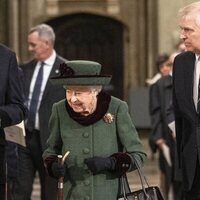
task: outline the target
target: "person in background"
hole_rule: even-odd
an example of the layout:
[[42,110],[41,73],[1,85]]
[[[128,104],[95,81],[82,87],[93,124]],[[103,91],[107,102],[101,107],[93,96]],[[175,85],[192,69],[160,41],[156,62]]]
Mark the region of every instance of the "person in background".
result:
[[163,76],[168,75],[171,69],[171,66],[166,65],[170,62],[168,62],[169,56],[168,54],[164,53],[165,54],[160,54],[157,58],[155,62],[156,66],[158,72],[150,79],[147,79],[146,82],[150,87],[152,85],[157,81]]
[[52,85],[49,80],[49,77],[54,76],[60,72],[58,66],[66,60],[55,53],[54,47],[55,39],[55,34],[52,28],[46,24],[40,24],[30,29],[28,36],[28,49],[33,55],[34,59],[20,66],[24,72],[25,92],[26,102],[29,110],[27,120],[25,121],[26,135],[26,148],[20,147],[19,150],[19,177],[16,185],[15,198],[21,200],[27,200],[31,198],[34,179],[37,171],[38,172],[41,186],[41,200],[47,200],[56,199],[53,192],[57,187],[56,181],[50,177],[46,175],[45,168],[43,164],[42,155],[43,151],[46,147],[46,142],[49,135],[48,123],[53,103],[57,102],[65,96],[65,92],[63,88],[59,86]]
[[[152,149],[156,151],[157,147],[161,152],[163,159],[163,163],[162,168],[165,173],[165,182],[168,187],[166,188],[165,199],[169,199],[169,192],[172,191],[173,197],[174,200],[183,200],[182,191],[181,176],[177,174],[176,161],[177,157],[176,152],[176,140],[175,129],[172,125],[172,121],[174,121],[174,117],[173,108],[171,107],[172,103],[172,68],[169,75],[163,76],[156,82],[155,87],[156,94],[155,99],[154,115],[155,119],[152,133],[150,137],[150,142]],[[173,52],[169,57],[169,61],[172,65],[174,61],[175,56],[176,56],[181,52]],[[169,150],[169,155],[168,153],[169,158],[166,157],[167,149]]]
[[200,200],[200,192],[199,188],[200,182],[200,117],[199,106],[200,88],[199,83],[200,67],[199,63],[200,47],[200,1],[193,3],[188,5],[180,9],[178,15],[180,29],[180,37],[183,41],[185,45],[187,51],[176,56],[174,61],[173,70],[173,106],[175,117],[176,136],[177,146],[177,151],[179,164],[178,166],[182,173],[184,196],[184,200]]
[[20,82],[21,82],[19,69],[17,64],[16,55],[12,50],[0,43],[0,70],[1,68],[0,77],[1,82],[0,87],[0,97],[1,95],[0,102],[0,199],[7,199],[6,187],[6,183],[7,179],[6,174],[6,145],[4,129],[5,127],[17,124],[24,120],[26,113],[26,108],[24,104],[23,92],[20,87]]
[[159,159],[160,179],[160,183],[161,189],[166,200],[168,197],[171,181],[171,166],[167,162],[163,154],[163,152],[161,146],[161,141],[167,142],[166,141],[166,140],[171,141],[171,136],[169,133],[168,127],[166,123],[165,122],[165,105],[166,107],[165,101],[167,101],[172,98],[171,97],[171,84],[170,80],[168,81],[167,82],[167,86],[165,91],[161,86],[160,82],[159,82],[162,77],[165,77],[169,75],[171,71],[172,67],[172,63],[170,62],[169,55],[167,54],[161,54],[163,55],[159,55],[156,61],[157,67],[160,73],[161,77],[149,87],[149,111],[151,119],[152,129],[152,130],[149,137],[149,142],[152,153],[156,153],[158,149],[159,155]]
[[[54,104],[49,122],[50,134],[47,148],[44,152],[43,157],[44,161],[49,173],[53,177],[58,178],[64,176],[64,200],[72,199],[77,200],[83,199],[100,200],[105,199],[116,200],[119,187],[119,176],[127,171],[136,170],[135,159],[141,166],[146,158],[143,146],[139,138],[128,111],[127,103],[104,92],[101,87],[110,83],[111,76],[100,74],[101,70],[101,66],[98,62],[88,61],[76,60],[67,62],[61,66],[61,72],[60,76],[52,78],[52,83],[56,85],[63,85],[66,90],[66,99]],[[63,166],[57,161],[57,155],[64,155],[68,150],[70,153]]]

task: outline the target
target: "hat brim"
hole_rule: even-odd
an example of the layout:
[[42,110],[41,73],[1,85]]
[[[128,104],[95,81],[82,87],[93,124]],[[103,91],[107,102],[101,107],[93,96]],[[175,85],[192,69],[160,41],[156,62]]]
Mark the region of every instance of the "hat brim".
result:
[[60,78],[54,77],[50,79],[50,80],[53,85],[108,85],[110,82],[112,77],[109,75],[107,76],[98,76],[92,77],[94,76],[78,77],[62,77],[64,78],[58,77]]

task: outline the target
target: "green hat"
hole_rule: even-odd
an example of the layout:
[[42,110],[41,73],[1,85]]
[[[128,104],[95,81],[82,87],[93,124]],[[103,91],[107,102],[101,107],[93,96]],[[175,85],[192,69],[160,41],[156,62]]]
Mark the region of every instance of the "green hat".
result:
[[111,75],[102,75],[100,74],[101,70],[101,64],[97,63],[97,62],[82,60],[75,60],[71,61],[67,61],[66,63],[62,63],[60,66],[60,75],[56,77],[52,77],[51,80],[52,84],[59,85],[105,85],[109,84],[111,79]]

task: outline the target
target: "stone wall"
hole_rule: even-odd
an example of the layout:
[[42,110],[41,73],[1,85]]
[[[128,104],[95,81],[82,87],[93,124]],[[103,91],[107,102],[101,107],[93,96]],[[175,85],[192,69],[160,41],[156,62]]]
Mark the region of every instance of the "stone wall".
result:
[[[22,4],[28,9],[21,9],[19,18],[20,22],[19,36],[20,40],[20,44],[19,53],[20,57],[23,62],[29,58],[29,54],[27,52],[27,47],[25,46],[26,36],[29,28],[37,24],[42,23],[49,20],[60,16],[83,12],[87,13],[91,13],[112,18],[117,20],[121,22],[124,26],[124,81],[125,97],[129,87],[137,87],[144,84],[148,71],[148,64],[151,69],[153,67],[152,58],[149,62],[148,57],[148,50],[147,46],[153,46],[149,44],[155,40],[155,35],[148,36],[146,17],[148,13],[148,9],[152,9],[155,7],[151,6],[147,7],[146,3],[145,5],[146,0],[86,0],[33,0],[35,1],[20,0],[22,6]],[[150,53],[153,59],[157,53],[157,48],[151,48]],[[154,2],[154,0],[149,0],[149,2]]]
[[140,0],[0,0],[0,40],[14,49],[22,62],[24,62],[31,58],[27,50],[27,35],[29,28],[38,24],[60,16],[83,12],[87,13],[91,13],[112,18],[121,22],[124,27],[124,60],[124,84],[125,96],[127,96],[130,88],[135,88],[145,86],[145,82],[146,78],[152,77],[156,71],[154,61],[158,53],[166,52],[170,53],[174,50],[174,46],[178,40],[179,30],[177,23],[177,15],[178,9],[184,5],[196,1],[194,0]]

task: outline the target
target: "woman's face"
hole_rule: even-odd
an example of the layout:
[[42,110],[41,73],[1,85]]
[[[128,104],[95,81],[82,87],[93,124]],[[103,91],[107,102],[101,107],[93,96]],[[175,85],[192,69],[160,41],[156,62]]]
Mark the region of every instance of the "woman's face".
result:
[[169,61],[164,62],[162,65],[161,65],[159,69],[160,69],[160,74],[161,72],[162,76],[166,76],[169,75],[170,71],[171,73],[172,67],[172,63]]
[[65,86],[66,92],[66,98],[69,105],[74,111],[83,115],[86,116],[93,113],[95,111],[97,102],[97,97],[98,91],[94,88],[91,86],[67,86],[66,88]]

